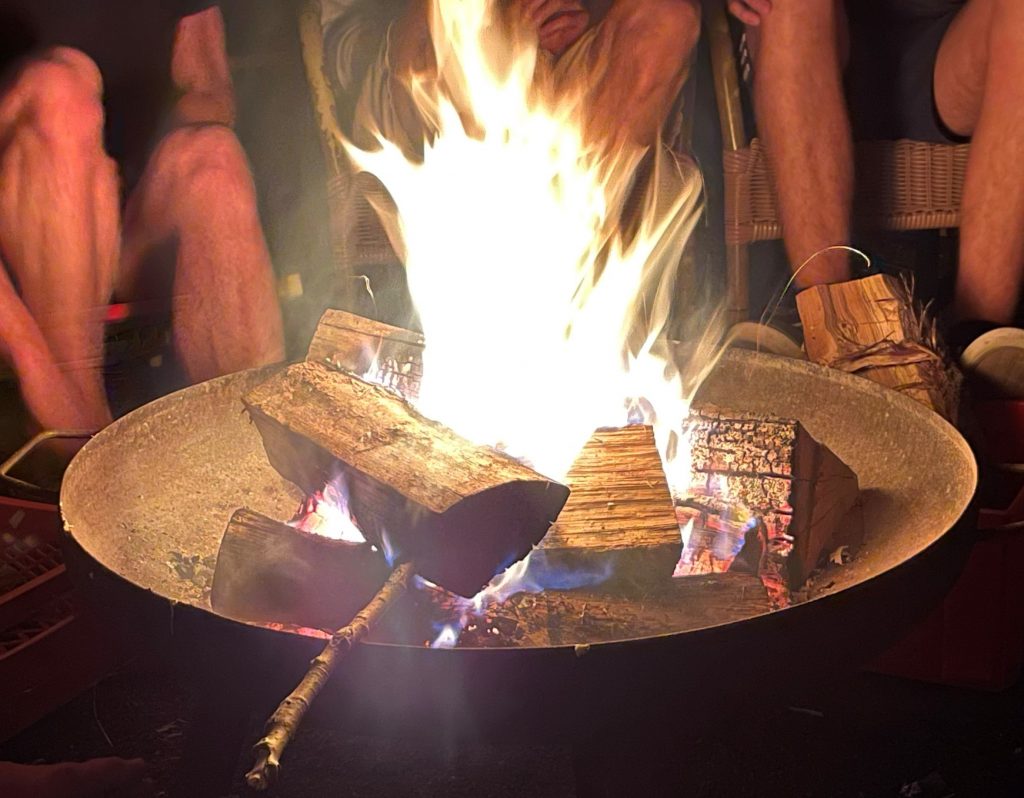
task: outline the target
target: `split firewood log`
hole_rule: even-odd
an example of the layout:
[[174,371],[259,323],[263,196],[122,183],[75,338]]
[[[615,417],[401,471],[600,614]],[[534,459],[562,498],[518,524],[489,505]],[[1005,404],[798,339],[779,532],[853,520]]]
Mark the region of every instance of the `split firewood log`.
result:
[[859,491],[857,477],[833,452],[812,437],[798,421],[740,413],[702,405],[691,414],[692,441],[691,495],[683,500],[681,517],[695,520],[689,553],[683,558],[700,562],[703,555],[694,551],[702,545],[715,548],[711,556],[703,556],[703,563],[734,557],[751,541],[751,533],[761,540],[759,571],[781,578],[790,588],[799,587],[825,554],[842,545],[858,546],[863,533],[857,510]]
[[644,425],[632,425],[621,428],[597,430],[591,437],[569,471],[566,480],[571,487],[570,497],[555,523],[532,556],[532,565],[553,570],[606,569],[609,583],[647,582],[672,575],[681,550],[679,526],[652,428]]
[[955,423],[959,406],[960,374],[943,356],[934,327],[923,311],[915,306],[909,287],[895,277],[880,274],[853,281],[811,287],[798,294],[796,299],[809,359],[824,365],[864,376],[886,387],[902,392]]
[[368,543],[353,543],[311,534],[242,507],[231,516],[220,545],[211,589],[211,605],[218,613],[240,620],[283,623],[332,631],[345,623],[370,601],[387,579],[390,569],[381,552]]
[[402,560],[415,560],[419,575],[463,595],[474,595],[501,569],[525,556],[546,533],[566,501],[570,491],[493,448],[472,444],[439,423],[425,418],[395,393],[319,363],[303,362],[285,369],[244,397],[244,403],[259,431],[271,463],[278,472],[310,494],[320,489],[340,471],[346,475],[353,517],[368,540],[383,550],[393,550]]
[[423,336],[413,331],[379,322],[346,311],[327,309],[320,319],[306,355],[306,360],[328,364],[386,386],[408,399],[417,398],[422,374]]

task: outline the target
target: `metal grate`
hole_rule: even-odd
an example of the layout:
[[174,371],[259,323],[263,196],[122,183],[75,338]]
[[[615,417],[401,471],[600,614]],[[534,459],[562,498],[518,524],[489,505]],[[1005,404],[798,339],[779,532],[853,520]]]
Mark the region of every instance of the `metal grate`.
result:
[[58,546],[48,541],[44,541],[33,535],[18,537],[6,530],[0,539],[0,595],[7,593],[61,565],[63,561]]
[[72,596],[69,592],[56,597],[42,607],[30,618],[14,626],[0,631],[0,660],[11,654],[23,646],[27,645],[50,629],[60,624],[74,615],[74,606]]

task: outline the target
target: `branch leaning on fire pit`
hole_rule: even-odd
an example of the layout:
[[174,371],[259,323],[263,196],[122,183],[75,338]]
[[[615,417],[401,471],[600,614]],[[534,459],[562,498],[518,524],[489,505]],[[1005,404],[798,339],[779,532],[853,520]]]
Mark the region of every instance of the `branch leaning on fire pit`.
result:
[[322,652],[313,660],[309,669],[299,684],[281,703],[270,718],[264,735],[256,744],[257,762],[246,775],[246,782],[252,788],[263,791],[272,784],[279,770],[281,755],[300,725],[304,716],[340,661],[351,649],[367,635],[404,591],[414,571],[413,563],[403,563],[394,570],[376,596],[346,625],[334,632]]

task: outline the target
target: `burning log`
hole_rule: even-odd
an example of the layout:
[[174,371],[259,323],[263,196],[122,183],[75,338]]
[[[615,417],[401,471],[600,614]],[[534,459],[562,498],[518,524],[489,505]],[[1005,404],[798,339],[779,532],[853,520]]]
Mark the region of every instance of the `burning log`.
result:
[[940,356],[933,325],[927,322],[923,312],[915,309],[909,288],[890,275],[874,275],[863,279],[809,288],[797,295],[797,305],[804,331],[805,346],[810,360],[851,373],[858,373],[886,387],[905,393],[955,423],[959,401],[959,375]]
[[[707,576],[667,579],[642,591],[609,592],[596,590],[546,591],[539,593],[517,593],[505,601],[485,608],[479,616],[468,617],[456,643],[460,647],[540,647],[594,643],[687,631],[740,620],[770,611],[772,607],[765,587],[756,576],[730,573]],[[430,604],[436,615],[458,613],[458,598],[435,588],[426,592],[422,599]]]
[[568,498],[569,489],[545,478],[510,457],[488,447],[472,445],[441,424],[423,417],[393,392],[322,364],[307,362],[288,367],[249,394],[243,401],[262,437],[270,462],[280,474],[310,493],[320,489],[340,469],[346,474],[353,517],[367,539],[385,551],[392,547],[403,560],[415,560],[418,574],[463,595],[475,595],[500,569],[525,556],[545,534]]
[[320,319],[306,356],[307,361],[326,363],[353,374],[369,376],[373,382],[383,384],[407,398],[414,398],[418,395],[422,369],[423,336],[413,331],[382,323],[340,310],[327,309]]
[[285,623],[331,631],[337,628],[367,604],[386,580],[390,570],[381,554],[373,551],[369,543],[358,544],[310,534],[242,507],[233,514],[227,526],[219,549],[211,594],[212,608],[219,613],[242,620]]
[[255,789],[264,790],[272,783],[280,766],[280,757],[310,706],[329,679],[337,662],[373,629],[384,614],[404,591],[413,572],[413,563],[404,563],[394,570],[384,585],[368,604],[346,625],[334,632],[322,652],[313,660],[309,669],[300,683],[281,703],[268,721],[266,733],[256,744],[257,762],[246,775],[246,784]]
[[857,477],[833,452],[810,436],[799,422],[720,410],[709,406],[692,413],[692,466],[691,495],[682,501],[680,517],[696,521],[683,560],[698,563],[689,573],[722,570],[747,546],[743,559],[753,563],[761,573],[786,583],[791,588],[800,587],[823,554],[843,545],[858,546],[863,532],[855,508],[859,493]]
[[634,425],[622,428],[598,430],[587,443],[570,470],[566,480],[571,486],[570,497],[557,520],[532,556],[535,566],[566,570],[607,566],[614,582],[646,581],[671,575],[680,555],[681,541],[673,503],[651,426]]

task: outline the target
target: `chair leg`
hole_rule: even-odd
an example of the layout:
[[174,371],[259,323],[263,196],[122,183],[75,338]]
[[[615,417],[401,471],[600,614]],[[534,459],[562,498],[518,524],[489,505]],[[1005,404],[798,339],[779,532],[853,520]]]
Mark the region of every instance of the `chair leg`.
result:
[[726,248],[726,308],[729,326],[749,319],[749,251],[747,245],[739,244],[728,244]]

